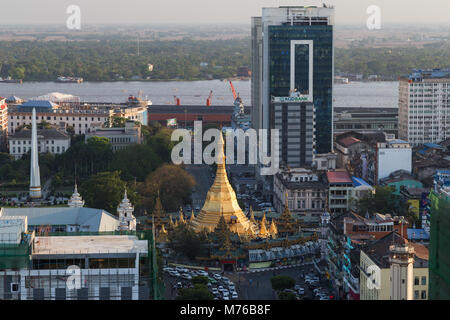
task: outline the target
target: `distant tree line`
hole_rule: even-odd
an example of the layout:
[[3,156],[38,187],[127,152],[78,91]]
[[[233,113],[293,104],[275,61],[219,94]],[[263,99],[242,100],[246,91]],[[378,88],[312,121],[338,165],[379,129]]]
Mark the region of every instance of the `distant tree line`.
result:
[[[142,79],[165,80],[173,79],[186,80],[194,80],[211,78],[222,79],[236,75],[238,66],[251,66],[251,55],[250,38],[245,39],[219,40],[196,40],[188,39],[173,41],[141,41],[140,46],[140,54],[137,56],[137,46],[134,41],[118,40],[78,41],[67,42],[57,41],[3,41],[0,47],[0,77],[10,77],[27,81],[54,81],[59,75],[83,77],[86,81],[105,81]],[[426,45],[422,48],[412,46],[391,48],[372,48],[362,45],[353,45],[349,48],[335,48],[335,68],[337,72],[361,74],[365,76],[375,74],[383,77],[396,79],[400,75],[408,74],[413,68],[433,68],[448,67],[450,63],[450,44],[445,42]],[[154,66],[153,72],[148,69],[149,63]],[[206,62],[207,66],[201,66],[201,62]]]
[[[246,40],[220,40],[210,41],[190,40],[168,41],[141,41],[140,46],[140,53],[137,55],[137,47],[135,41],[113,40],[102,40],[98,41],[75,41],[71,42],[53,41],[2,41],[0,48],[0,77],[10,76],[17,79],[23,79],[27,81],[54,81],[59,75],[83,77],[86,81],[101,81],[147,79],[166,80],[170,79],[191,80],[204,79],[211,77],[218,79],[230,77],[235,75],[239,66],[250,65],[250,42]],[[153,72],[148,69],[149,63],[154,66]],[[200,62],[206,62],[208,66],[200,66]]]

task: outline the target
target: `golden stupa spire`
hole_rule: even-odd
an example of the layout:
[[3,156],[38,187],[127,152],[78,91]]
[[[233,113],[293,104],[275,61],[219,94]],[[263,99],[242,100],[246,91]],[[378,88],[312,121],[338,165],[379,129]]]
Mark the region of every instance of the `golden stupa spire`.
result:
[[266,226],[266,217],[265,212],[263,216],[263,217],[260,223],[260,227],[259,236],[264,238],[268,236],[269,235]]
[[194,220],[195,218],[194,211],[192,208],[190,220],[189,222],[192,223]]
[[207,194],[207,196],[203,207],[191,225],[196,232],[200,232],[205,228],[210,231],[215,229],[222,215],[227,223],[233,218],[237,221],[230,227],[230,231],[240,234],[245,234],[250,227],[253,233],[257,230],[250,222],[243,212],[238,203],[236,195],[228,179],[226,169],[226,159],[224,151],[224,141],[221,133],[218,137],[217,160],[218,161],[216,175],[214,182]]
[[179,216],[179,221],[181,224],[185,224],[186,222],[184,218],[184,216],[182,207],[180,207]]
[[276,227],[274,219],[272,219],[269,231],[272,236],[275,237],[278,233],[277,227]]
[[160,233],[166,234],[167,232],[163,224],[161,227]]

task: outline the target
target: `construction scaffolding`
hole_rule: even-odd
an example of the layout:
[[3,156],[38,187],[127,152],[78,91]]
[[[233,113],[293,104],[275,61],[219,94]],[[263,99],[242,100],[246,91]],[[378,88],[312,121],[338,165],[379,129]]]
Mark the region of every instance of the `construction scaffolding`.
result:
[[[164,285],[158,276],[158,266],[156,258],[156,252],[151,232],[129,232],[63,233],[51,233],[44,236],[35,236],[35,232],[28,234],[23,234],[20,243],[7,243],[15,240],[15,234],[11,234],[11,239],[0,244],[0,299],[37,300],[145,300],[152,299],[158,300],[164,298]],[[116,241],[113,236],[126,235],[135,237],[123,239],[117,239],[117,250],[109,250],[109,247],[116,247]],[[97,242],[94,236],[107,236]],[[79,284],[71,287],[72,280]],[[142,241],[135,240],[147,240],[144,246]],[[71,247],[76,243],[77,250]],[[63,237],[68,239],[57,239]],[[86,236],[82,238],[77,236]]]
[[432,300],[450,300],[450,214],[450,198],[443,195],[439,195],[434,192],[430,192],[429,198],[431,201],[431,222],[430,245],[429,271],[430,275],[429,298]]

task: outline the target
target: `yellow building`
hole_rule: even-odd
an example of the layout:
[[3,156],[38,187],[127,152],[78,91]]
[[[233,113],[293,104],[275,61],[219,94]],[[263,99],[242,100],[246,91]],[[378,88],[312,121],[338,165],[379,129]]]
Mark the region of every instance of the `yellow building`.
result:
[[257,227],[252,223],[249,220],[243,212],[238,203],[236,195],[228,179],[225,164],[224,143],[222,135],[220,136],[217,168],[215,180],[207,194],[205,204],[197,216],[191,223],[193,229],[197,232],[204,230],[209,232],[213,232],[217,225],[222,214],[226,222],[229,226],[230,231],[237,233],[241,236],[250,234],[255,235],[257,232]]
[[[389,259],[390,253],[390,247],[395,239],[396,244],[401,236],[395,232],[394,236],[392,233],[376,241],[365,250],[361,250],[360,259],[360,300],[391,300],[391,264]],[[420,243],[408,243],[408,245],[414,249],[414,257],[412,279],[407,279],[408,275],[404,272],[396,282],[394,278],[393,285],[401,285],[405,283],[412,283],[412,300],[428,300],[428,283],[429,279],[428,272],[428,249]]]

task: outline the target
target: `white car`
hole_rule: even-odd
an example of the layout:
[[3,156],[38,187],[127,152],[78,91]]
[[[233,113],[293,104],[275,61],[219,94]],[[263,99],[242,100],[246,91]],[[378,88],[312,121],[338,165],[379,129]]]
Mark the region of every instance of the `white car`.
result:
[[221,278],[222,277],[218,274],[214,274],[213,277],[215,280],[220,280]]
[[164,273],[165,272],[168,272],[173,271],[173,268],[167,267],[163,268]]
[[303,295],[305,294],[305,292],[304,288],[300,288],[297,290],[298,294]]
[[223,296],[223,300],[230,300],[229,297],[230,296]]
[[192,279],[192,276],[187,273],[183,273],[181,276],[183,279],[190,280]]
[[219,292],[223,292],[225,290],[223,286],[219,286],[218,289]]
[[235,286],[232,282],[230,285],[229,283],[229,287],[228,285],[230,291],[235,291]]
[[169,271],[169,275],[175,277],[179,277],[180,275],[180,273],[176,271]]
[[229,291],[225,289],[222,291],[222,295],[225,296],[229,296]]
[[202,270],[198,270],[197,273],[199,275],[203,276],[208,277],[208,273],[207,272]]
[[238,299],[238,295],[236,291],[232,292],[232,299]]

